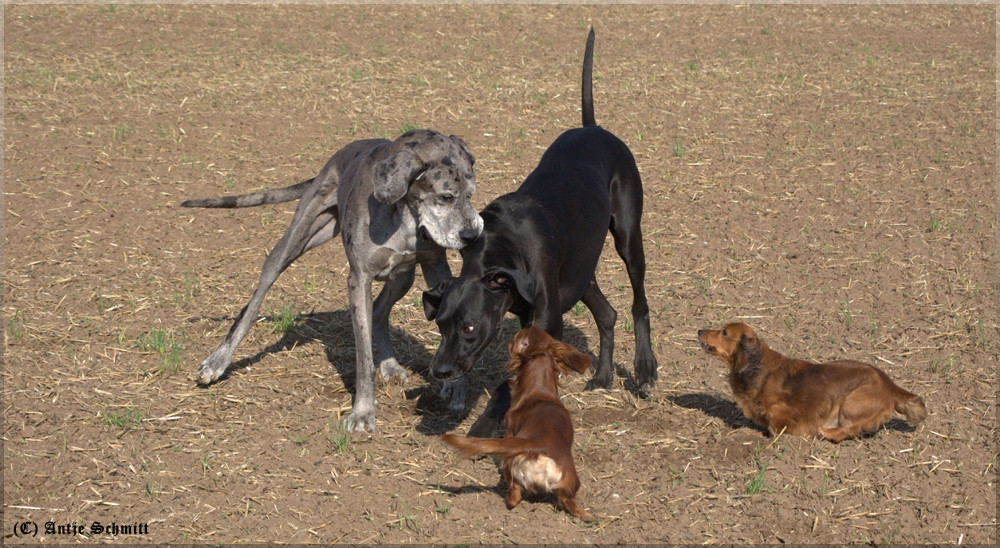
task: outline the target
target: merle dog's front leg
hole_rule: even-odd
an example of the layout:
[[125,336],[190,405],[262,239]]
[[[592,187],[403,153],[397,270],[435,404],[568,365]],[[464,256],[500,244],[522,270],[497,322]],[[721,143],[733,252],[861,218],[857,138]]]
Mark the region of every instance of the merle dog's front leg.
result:
[[412,285],[415,277],[415,271],[411,269],[386,282],[375,301],[373,307],[373,336],[379,360],[379,371],[386,382],[394,381],[405,382],[407,376],[405,371],[399,364],[390,340],[389,317],[392,307],[405,295]]
[[354,401],[351,413],[345,422],[351,432],[373,431],[375,427],[375,370],[372,351],[372,324],[371,277],[351,265],[348,277],[348,287],[350,307],[356,348],[356,368]]

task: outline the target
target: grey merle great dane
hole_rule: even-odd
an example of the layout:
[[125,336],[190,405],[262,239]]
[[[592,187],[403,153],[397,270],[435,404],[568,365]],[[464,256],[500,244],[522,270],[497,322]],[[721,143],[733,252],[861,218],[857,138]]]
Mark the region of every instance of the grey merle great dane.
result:
[[[352,142],[333,155],[315,178],[288,187],[242,195],[184,201],[183,207],[236,208],[300,200],[289,227],[265,259],[258,285],[248,304],[240,312],[224,341],[201,364],[196,375],[200,384],[209,384],[220,378],[229,366],[235,350],[255,320],[264,297],[279,275],[299,256],[341,234],[349,263],[348,292],[356,349],[356,389],[352,411],[347,421],[352,431],[374,431],[375,421],[375,370],[371,344],[373,337],[380,361],[379,369],[384,379],[405,379],[406,373],[398,363],[390,342],[388,320],[391,307],[409,290],[415,278],[415,265],[419,264],[429,288],[452,276],[445,257],[445,249],[460,249],[480,235],[484,222],[469,203],[475,188],[474,159],[463,140],[428,130],[413,130],[390,142],[382,138]],[[464,381],[451,395],[453,404],[464,404]],[[371,291],[373,279],[386,282],[373,305]]]

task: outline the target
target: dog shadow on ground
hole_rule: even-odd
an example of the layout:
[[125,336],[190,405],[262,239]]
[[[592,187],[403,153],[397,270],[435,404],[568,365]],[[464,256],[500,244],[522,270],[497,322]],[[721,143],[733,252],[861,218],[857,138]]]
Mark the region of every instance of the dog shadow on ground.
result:
[[691,394],[672,395],[666,397],[678,406],[701,411],[707,415],[720,419],[731,429],[749,428],[764,432],[765,430],[747,419],[734,401],[724,399],[708,393],[689,393]]
[[[468,374],[469,382],[465,409],[458,413],[451,412],[441,395],[442,383],[430,376],[430,366],[434,353],[427,348],[427,342],[408,334],[405,329],[390,324],[390,336],[399,363],[410,373],[420,377],[425,381],[422,385],[404,390],[407,400],[415,400],[416,412],[421,418],[416,430],[424,435],[437,435],[452,431],[468,417],[482,396],[488,397],[508,376],[505,368],[509,356],[507,344],[519,328],[519,322],[510,315],[502,321],[500,332],[488,348],[480,362]],[[348,309],[334,311],[304,314],[297,325],[280,335],[257,334],[263,337],[279,337],[276,341],[253,355],[233,361],[221,380],[239,370],[253,366],[272,354],[280,353],[305,344],[319,341],[323,346],[326,357],[349,392],[355,393],[356,357],[351,314]],[[596,360],[596,356],[589,349],[586,335],[578,329],[567,325],[564,329],[564,340]],[[233,318],[210,318],[214,321],[224,322]],[[266,330],[265,325],[256,325],[253,329]]]

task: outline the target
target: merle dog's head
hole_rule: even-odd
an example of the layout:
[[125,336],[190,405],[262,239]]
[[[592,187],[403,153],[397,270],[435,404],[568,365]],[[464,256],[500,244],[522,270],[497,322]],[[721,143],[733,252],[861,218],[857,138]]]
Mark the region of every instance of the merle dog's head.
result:
[[373,166],[375,178],[374,198],[383,203],[393,203],[403,200],[415,213],[421,232],[440,246],[450,249],[460,249],[478,237],[483,230],[483,220],[469,202],[476,185],[473,169],[474,159],[463,140],[455,136],[448,136],[429,130],[413,130],[402,135],[392,143],[392,152]]
[[516,302],[523,307],[529,306],[535,300],[535,282],[527,273],[519,270],[494,266],[487,268],[482,274],[468,274],[464,271],[461,276],[443,281],[438,286],[423,293],[423,304],[426,317],[430,320],[435,320],[441,333],[442,341],[432,361],[431,373],[434,378],[445,381],[452,380],[469,372],[498,333],[503,316]]

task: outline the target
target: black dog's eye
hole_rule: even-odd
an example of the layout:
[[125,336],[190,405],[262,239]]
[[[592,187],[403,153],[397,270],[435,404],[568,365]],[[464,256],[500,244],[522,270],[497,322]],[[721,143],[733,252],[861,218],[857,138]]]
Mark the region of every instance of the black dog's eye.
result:
[[468,334],[470,334],[474,332],[475,328],[473,325],[467,325],[463,327],[463,333]]

